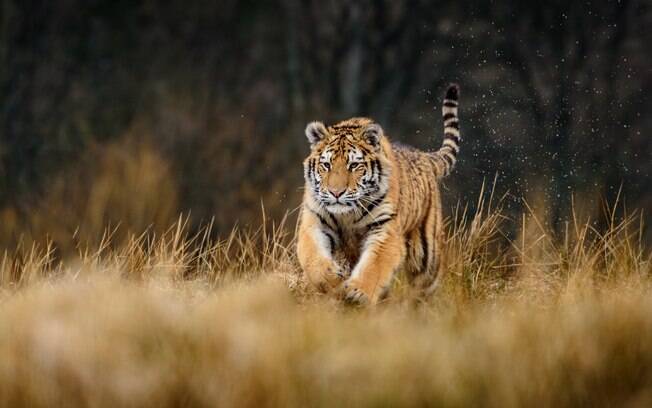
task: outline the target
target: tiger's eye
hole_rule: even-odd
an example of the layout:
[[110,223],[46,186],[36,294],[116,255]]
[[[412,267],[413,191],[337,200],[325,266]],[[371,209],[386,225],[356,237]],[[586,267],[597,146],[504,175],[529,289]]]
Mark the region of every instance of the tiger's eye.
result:
[[330,163],[326,162],[321,162],[323,163],[320,163],[323,169],[323,170],[327,171],[330,170]]

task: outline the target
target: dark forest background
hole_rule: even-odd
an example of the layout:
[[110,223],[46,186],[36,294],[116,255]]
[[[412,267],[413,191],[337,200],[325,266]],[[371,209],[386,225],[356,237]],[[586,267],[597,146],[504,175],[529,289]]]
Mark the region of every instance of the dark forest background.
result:
[[619,191],[628,210],[652,215],[651,2],[642,0],[602,1],[464,1],[434,2],[417,0],[317,1],[203,1],[185,2],[65,0],[47,2],[2,0],[0,24],[0,244],[6,246],[47,235],[62,248],[74,246],[77,240],[96,240],[108,225],[134,231],[165,229],[184,212],[193,228],[214,219],[214,233],[221,234],[238,225],[258,225],[262,206],[273,220],[300,204],[302,179],[301,161],[309,150],[302,131],[309,120],[332,122],[353,115],[372,115],[392,138],[426,149],[439,147],[442,137],[440,102],[446,83],[456,81],[462,86],[461,119],[463,142],[458,169],[445,183],[446,208],[476,200],[483,182],[496,180],[498,197],[509,191],[505,204],[514,217],[522,210],[523,198],[547,211],[547,221],[562,229],[572,204],[583,215],[599,218],[604,200],[614,203]]

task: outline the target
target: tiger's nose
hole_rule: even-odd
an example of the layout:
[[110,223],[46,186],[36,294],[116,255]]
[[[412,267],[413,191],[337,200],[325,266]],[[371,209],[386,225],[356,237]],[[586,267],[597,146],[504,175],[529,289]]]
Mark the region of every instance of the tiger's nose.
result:
[[345,189],[340,188],[338,189],[329,189],[330,194],[334,196],[336,199],[338,198],[344,193]]

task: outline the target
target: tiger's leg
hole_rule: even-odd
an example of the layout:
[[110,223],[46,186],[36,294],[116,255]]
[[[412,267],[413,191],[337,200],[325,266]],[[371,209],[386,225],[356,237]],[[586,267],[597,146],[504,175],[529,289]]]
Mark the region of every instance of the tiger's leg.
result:
[[412,283],[415,288],[419,291],[419,295],[425,297],[429,296],[436,288],[441,276],[443,235],[442,218],[438,200],[433,200],[433,204],[430,208],[426,217],[420,226],[418,235],[419,239],[419,243],[413,244],[421,250],[417,252],[422,256],[413,267],[419,272],[407,275],[413,278]]
[[302,214],[298,233],[297,252],[298,259],[303,271],[309,282],[321,292],[327,292],[336,287],[346,278],[345,274],[343,270],[333,258],[334,248],[337,243],[335,233],[322,224],[316,216],[308,211],[303,211]]
[[[420,280],[418,279],[423,279],[423,273],[426,271],[429,257],[428,252],[428,246],[426,241],[426,237],[424,233],[424,228],[416,228],[406,235],[406,256],[405,263],[403,268],[406,274],[406,278],[412,287],[419,286],[414,283]],[[422,225],[425,225],[425,220]]]
[[378,229],[370,232],[367,237],[359,260],[352,272],[351,277],[343,284],[344,296],[347,301],[359,304],[375,304],[388,289],[394,274],[404,261],[405,255],[405,241],[391,221]]

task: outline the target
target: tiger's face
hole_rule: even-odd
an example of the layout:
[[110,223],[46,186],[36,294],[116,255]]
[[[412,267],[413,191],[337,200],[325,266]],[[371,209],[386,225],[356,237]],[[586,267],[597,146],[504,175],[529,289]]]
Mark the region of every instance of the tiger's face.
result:
[[352,212],[361,213],[376,199],[384,195],[387,189],[385,157],[380,146],[380,140],[383,136],[382,127],[368,119],[353,119],[328,127],[320,122],[311,122],[306,128],[306,134],[311,144],[311,152],[304,162],[304,174],[307,185],[316,202],[328,211],[337,214]]

